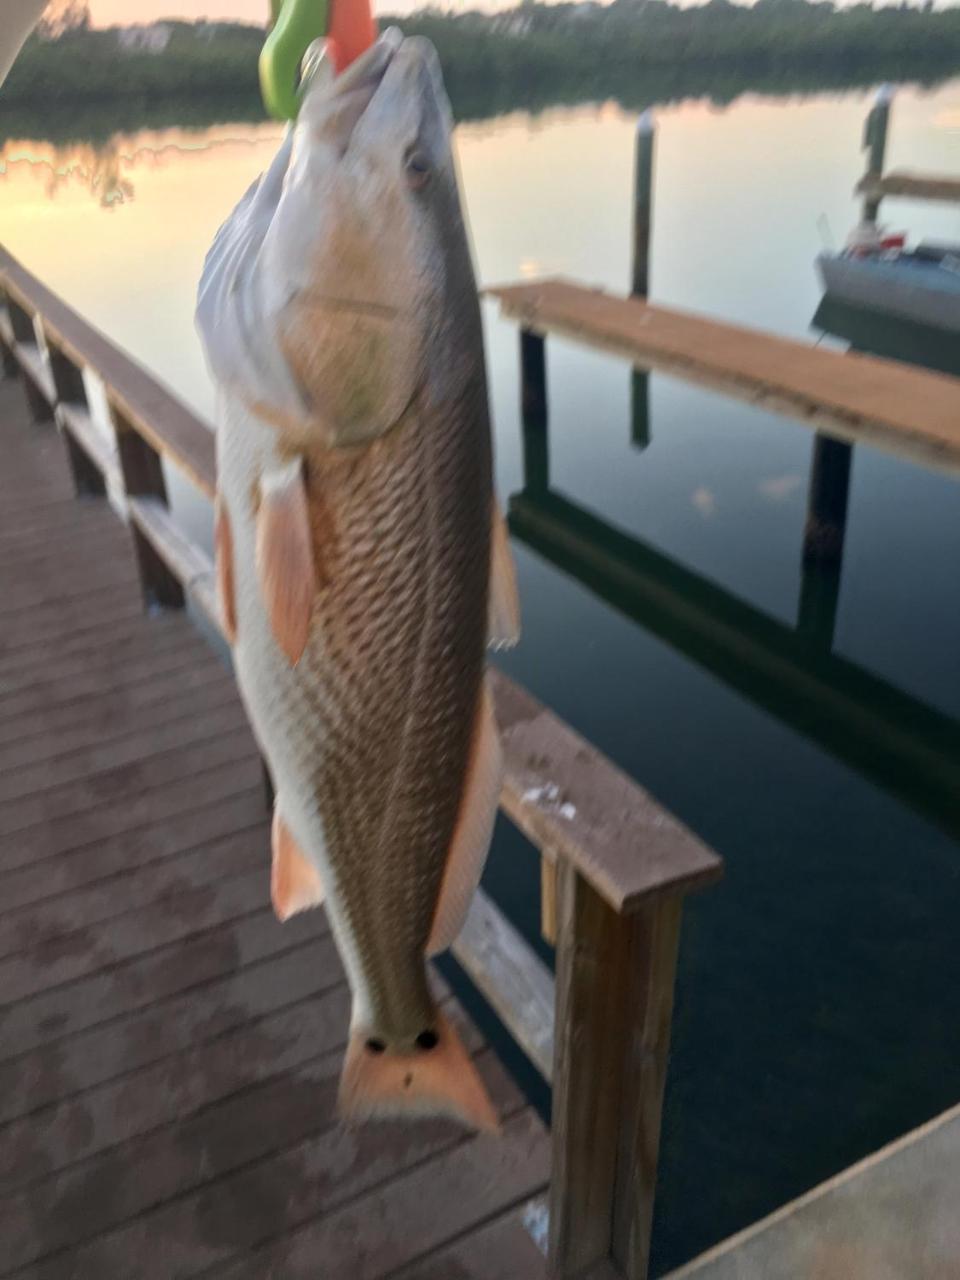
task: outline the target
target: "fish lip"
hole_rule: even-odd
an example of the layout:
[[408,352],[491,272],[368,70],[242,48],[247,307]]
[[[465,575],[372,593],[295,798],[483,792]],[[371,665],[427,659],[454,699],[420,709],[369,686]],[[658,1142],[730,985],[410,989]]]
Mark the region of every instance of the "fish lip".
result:
[[320,306],[332,310],[389,321],[396,319],[401,312],[398,307],[372,300],[359,298],[349,298],[326,293],[321,290],[313,288],[307,288],[296,291],[297,300]]

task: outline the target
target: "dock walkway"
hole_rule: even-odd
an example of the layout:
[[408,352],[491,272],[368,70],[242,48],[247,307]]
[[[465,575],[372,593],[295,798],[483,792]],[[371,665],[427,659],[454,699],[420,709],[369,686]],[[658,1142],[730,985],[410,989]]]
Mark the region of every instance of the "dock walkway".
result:
[[546,1265],[521,1223],[522,1206],[548,1182],[549,1135],[474,1026],[446,995],[502,1115],[503,1137],[475,1137],[446,1122],[343,1128],[333,1112],[349,1011],[348,990],[321,911],[277,925],[268,903],[269,832],[258,756],[231,678],[183,611],[144,615],[130,535],[105,501],[75,499],[62,444],[53,425],[30,423],[18,384],[0,383],[0,997],[0,1275],[41,1280],[156,1280],[198,1276],[248,1280],[371,1280],[387,1276],[415,1280],[537,1280]]
[[622,297],[560,278],[491,288],[486,292],[498,300],[504,313],[534,335],[558,334],[621,355],[642,367],[661,371],[786,415],[810,427],[855,443],[866,443],[927,465],[954,472],[960,471],[960,379],[872,356],[833,351],[687,312],[649,304],[642,298]]

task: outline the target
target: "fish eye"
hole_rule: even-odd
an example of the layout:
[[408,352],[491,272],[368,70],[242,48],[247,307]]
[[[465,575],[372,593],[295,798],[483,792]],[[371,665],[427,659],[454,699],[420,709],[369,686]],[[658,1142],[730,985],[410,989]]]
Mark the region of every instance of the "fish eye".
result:
[[423,1051],[428,1051],[434,1048],[438,1043],[438,1035],[432,1030],[428,1029],[421,1032],[416,1038],[415,1044]]
[[367,1039],[366,1043],[366,1047],[369,1052],[375,1054],[379,1054],[384,1052],[386,1048],[385,1043],[378,1038],[372,1037]]
[[407,152],[404,163],[405,173],[409,187],[414,190],[422,189],[429,181],[432,175],[432,170],[429,160],[423,151],[415,147]]

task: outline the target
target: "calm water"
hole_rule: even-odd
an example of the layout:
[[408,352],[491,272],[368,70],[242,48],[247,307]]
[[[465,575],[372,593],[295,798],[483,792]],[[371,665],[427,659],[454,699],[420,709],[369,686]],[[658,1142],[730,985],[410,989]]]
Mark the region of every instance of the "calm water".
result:
[[[947,795],[960,765],[960,508],[956,481],[862,447],[855,450],[845,557],[835,607],[800,612],[802,528],[813,437],[805,427],[654,374],[645,419],[635,413],[633,379],[623,362],[556,340],[548,344],[551,416],[546,438],[522,431],[515,331],[486,307],[500,493],[510,508],[524,609],[524,643],[502,664],[634,775],[726,857],[725,882],[691,902],[685,919],[655,1247],[657,1270],[675,1265],[960,1098],[960,951],[954,942],[960,905],[960,818]],[[0,238],[23,261],[205,413],[213,401],[190,318],[203,255],[220,220],[276,149],[278,127],[239,122],[201,130],[121,133],[102,146],[55,147],[37,138],[9,139],[0,152]],[[723,110],[696,99],[660,109],[652,293],[658,299],[810,340],[819,292],[812,265],[824,221],[840,241],[857,214],[851,195],[868,95],[862,91],[787,99],[744,96]],[[482,283],[560,272],[621,289],[627,283],[633,116],[611,102],[469,123],[458,128],[459,155]],[[960,172],[960,80],[929,92],[902,88],[894,108],[889,156],[892,165]],[[537,868],[514,833],[501,831],[487,879],[530,933],[536,931]],[[889,204],[887,216],[917,234],[960,240],[960,212],[946,207]],[[179,516],[205,538],[210,515],[178,491]],[[795,671],[812,673],[822,694],[796,694]],[[772,651],[787,665],[787,682],[762,665]]]

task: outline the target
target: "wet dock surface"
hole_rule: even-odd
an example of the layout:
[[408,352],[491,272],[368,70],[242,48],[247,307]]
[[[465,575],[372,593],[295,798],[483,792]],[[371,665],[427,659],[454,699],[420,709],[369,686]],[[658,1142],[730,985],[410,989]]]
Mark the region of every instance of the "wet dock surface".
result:
[[230,675],[183,611],[144,614],[130,536],[106,501],[74,498],[62,443],[52,423],[32,424],[17,382],[0,382],[0,1122],[0,1275],[50,1280],[170,1280],[174,1277],[454,1280],[536,1280],[545,1264],[522,1224],[524,1208],[548,1181],[549,1140],[540,1120],[451,996],[443,992],[502,1114],[503,1136],[480,1138],[441,1121],[345,1128],[335,1117],[335,1094],[349,1017],[349,993],[322,911],[277,924],[269,906],[269,831],[259,759]]

